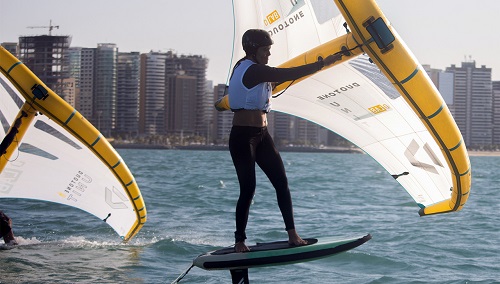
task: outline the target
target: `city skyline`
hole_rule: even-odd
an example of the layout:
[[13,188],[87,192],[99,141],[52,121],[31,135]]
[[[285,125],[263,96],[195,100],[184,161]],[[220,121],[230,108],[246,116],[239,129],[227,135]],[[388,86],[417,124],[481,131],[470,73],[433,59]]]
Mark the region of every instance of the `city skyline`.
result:
[[[50,21],[60,28],[51,30],[53,35],[72,35],[71,47],[96,47],[98,43],[115,43],[122,52],[139,52],[144,53],[154,50],[172,50],[181,54],[199,54],[209,59],[207,79],[216,83],[225,83],[230,67],[232,44],[232,12],[231,1],[168,1],[151,0],[145,3],[112,1],[98,2],[94,0],[82,2],[50,0],[43,1],[29,0],[14,1],[0,0],[0,7],[8,12],[0,20],[0,42],[17,42],[19,36],[48,34],[49,28],[29,29],[28,26],[48,26]],[[500,80],[500,58],[494,57],[495,47],[500,46],[500,34],[489,32],[496,12],[500,10],[500,1],[484,0],[471,11],[469,2],[446,0],[436,1],[426,0],[410,2],[404,1],[378,0],[379,5],[421,64],[430,64],[432,68],[443,69],[453,64],[459,65],[461,62],[475,60],[478,66],[485,65],[493,70],[492,80]],[[19,11],[23,11],[23,17],[19,17]]]
[[[21,60],[38,75],[52,80],[48,87],[59,89],[59,93],[76,108],[91,111],[86,115],[102,131],[109,136],[113,133],[117,135],[183,133],[187,131],[197,136],[205,135],[207,143],[210,138],[217,140],[225,137],[211,136],[210,133],[218,133],[219,123],[224,129],[226,124],[210,106],[215,99],[220,99],[226,84],[219,84],[211,91],[212,83],[206,82],[207,59],[199,55],[179,56],[171,51],[142,54],[138,52],[119,52],[116,44],[98,44],[97,48],[69,47],[69,36],[53,36],[20,37],[20,42],[6,45],[13,52],[18,51]],[[477,67],[475,62],[463,62],[459,68],[454,64],[444,70],[424,66],[436,86],[443,95],[463,134],[465,143],[477,147],[489,145],[500,145],[500,133],[495,126],[500,125],[498,118],[498,88],[492,89],[492,69],[485,66]],[[286,129],[297,124],[287,116],[281,127],[276,127],[276,135],[282,135],[283,143],[296,140],[306,142],[311,132],[306,124],[306,136],[301,137],[300,133],[290,132]],[[320,141],[327,141],[328,137],[322,134],[319,130],[312,135]],[[277,126],[280,115],[270,116]],[[68,51],[68,57],[61,55]],[[152,61],[147,59],[148,55],[152,56]]]

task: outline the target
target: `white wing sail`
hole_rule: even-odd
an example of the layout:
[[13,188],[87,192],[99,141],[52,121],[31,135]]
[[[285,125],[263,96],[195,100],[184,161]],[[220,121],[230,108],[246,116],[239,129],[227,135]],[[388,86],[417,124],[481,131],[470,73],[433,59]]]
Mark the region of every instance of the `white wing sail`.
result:
[[[100,134],[94,143],[86,143],[81,135],[86,129],[82,127],[73,129],[68,123],[59,125],[55,116],[49,113],[34,115],[37,105],[28,103],[23,95],[30,91],[22,87],[23,83],[20,78],[37,81],[38,79],[26,68],[21,72],[26,72],[23,77],[18,77],[13,70],[20,67],[6,67],[2,65],[0,79],[0,137],[5,137],[19,115],[21,107],[27,113],[34,114],[31,123],[23,116],[24,137],[16,135],[11,146],[14,150],[8,158],[3,152],[1,157],[3,169],[0,173],[0,197],[35,199],[54,202],[78,208],[93,214],[108,224],[126,241],[138,232],[146,220],[146,210],[142,197],[133,177],[118,154]],[[0,49],[0,57],[4,63],[12,58],[4,49]],[[83,125],[98,134],[90,124]],[[76,109],[71,117],[79,117]],[[58,96],[49,90],[49,96]],[[64,104],[55,108],[64,110]],[[55,103],[65,104],[59,99]],[[50,104],[50,98],[43,102]],[[79,120],[87,122],[80,115]],[[114,160],[113,164],[107,162]]]
[[[377,7],[374,1],[363,1],[363,7],[359,7],[359,1],[301,0],[264,0],[260,1],[235,1],[236,33],[234,47],[236,60],[244,56],[239,39],[247,29],[258,28],[268,31],[272,36],[274,43],[271,49],[270,65],[283,67],[313,62],[319,57],[344,51],[343,61],[335,66],[297,82],[286,82],[278,87],[277,93],[290,86],[283,94],[273,100],[273,109],[307,119],[338,133],[362,149],[380,163],[404,188],[421,208],[420,215],[434,214],[460,210],[467,199],[470,186],[470,165],[465,147],[462,142],[460,133],[443,100],[423,69]],[[393,40],[386,46],[377,46],[379,38]],[[414,102],[417,95],[431,106],[438,105],[435,109],[422,102]],[[347,17],[348,26],[343,25],[346,21],[340,10]],[[371,31],[372,38],[363,37]],[[364,22],[365,26],[355,26],[359,22]],[[404,73],[404,78],[395,78]],[[375,63],[370,62],[369,57],[373,58]]]

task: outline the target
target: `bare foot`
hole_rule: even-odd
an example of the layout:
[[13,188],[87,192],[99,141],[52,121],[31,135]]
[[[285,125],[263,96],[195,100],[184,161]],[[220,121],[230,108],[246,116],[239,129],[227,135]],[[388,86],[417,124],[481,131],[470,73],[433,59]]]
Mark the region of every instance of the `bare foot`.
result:
[[287,231],[289,237],[289,241],[288,242],[290,245],[297,246],[307,245],[308,243],[307,241],[302,239],[297,233],[295,229],[292,229]]
[[235,247],[235,251],[239,253],[243,252],[247,252],[251,250],[245,245],[245,242],[238,242],[237,244],[236,242],[234,249]]

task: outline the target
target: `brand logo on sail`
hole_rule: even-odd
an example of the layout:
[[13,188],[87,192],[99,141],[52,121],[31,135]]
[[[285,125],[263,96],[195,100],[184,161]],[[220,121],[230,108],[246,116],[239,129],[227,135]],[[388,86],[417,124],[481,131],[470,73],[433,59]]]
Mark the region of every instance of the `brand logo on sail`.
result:
[[372,112],[373,114],[377,114],[390,110],[390,108],[389,106],[385,104],[381,105],[380,104],[368,108],[368,110]]
[[[342,95],[350,90],[362,86],[358,83],[353,81],[353,83],[343,86],[337,89],[333,89],[329,92],[316,97],[320,101],[322,101],[330,107],[341,111],[344,113],[348,114],[353,112],[353,109],[349,108],[349,107],[341,98],[343,97]],[[354,119],[357,120],[361,118],[355,116]],[[340,97],[340,101],[338,98]]]
[[334,90],[333,89],[328,93],[318,96],[317,97],[318,100],[323,100],[334,97],[350,90],[361,86],[359,83],[355,82],[351,83],[353,84],[349,84]]
[[274,10],[274,11],[267,15],[265,21],[264,19],[264,24],[267,26],[273,23],[279,19],[281,18],[277,10]]
[[107,187],[105,189],[105,201],[111,208],[116,209],[124,209],[128,208],[128,207],[125,202],[129,201],[128,200],[120,191],[113,186],[112,185],[112,189],[111,189]]
[[436,167],[444,168],[443,164],[440,162],[439,157],[432,149],[428,143],[425,143],[422,147],[414,138],[410,143],[404,153],[405,156],[411,164],[416,167],[420,168],[431,173],[438,174]]
[[[267,15],[264,21],[265,26],[270,26],[269,32],[272,35],[276,34],[285,29],[291,26],[306,15],[304,13],[301,9],[306,4],[304,0],[280,0],[280,7],[290,7],[288,14],[285,9],[280,10],[282,14],[280,14],[276,9]],[[279,22],[275,25],[272,24]]]
[[79,198],[85,193],[88,187],[87,185],[92,183],[92,177],[82,171],[78,171],[74,176],[72,180],[68,184],[63,192],[58,193],[61,197],[71,201],[78,202]]

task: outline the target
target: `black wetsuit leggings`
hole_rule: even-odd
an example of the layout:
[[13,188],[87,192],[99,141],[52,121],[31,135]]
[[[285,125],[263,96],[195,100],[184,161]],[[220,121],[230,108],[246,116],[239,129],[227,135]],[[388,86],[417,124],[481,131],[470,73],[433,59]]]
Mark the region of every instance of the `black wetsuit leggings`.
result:
[[1,211],[0,212],[0,237],[2,238],[4,237],[12,231],[11,223],[11,219]]
[[284,220],[287,231],[294,228],[293,210],[290,192],[283,162],[266,127],[233,126],[230,134],[229,143],[230,152],[237,174],[240,186],[240,194],[236,208],[236,224],[235,239],[237,243],[246,239],[245,230],[247,225],[250,206],[255,193],[256,184],[255,163],[260,167],[267,176],[275,188],[279,207]]

